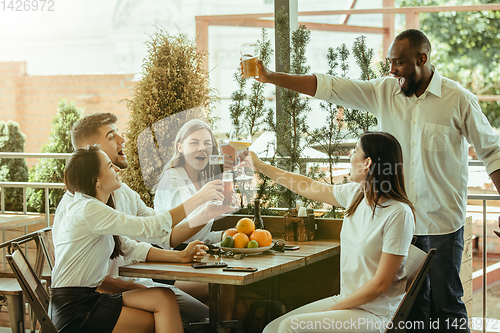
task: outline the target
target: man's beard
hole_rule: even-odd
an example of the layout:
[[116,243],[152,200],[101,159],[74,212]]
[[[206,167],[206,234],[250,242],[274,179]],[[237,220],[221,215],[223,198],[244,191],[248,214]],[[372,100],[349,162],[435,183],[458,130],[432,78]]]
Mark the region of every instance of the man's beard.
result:
[[416,90],[417,84],[414,73],[411,76],[406,79],[407,85],[406,89],[401,88],[401,89],[405,95],[405,96],[410,97],[414,95]]

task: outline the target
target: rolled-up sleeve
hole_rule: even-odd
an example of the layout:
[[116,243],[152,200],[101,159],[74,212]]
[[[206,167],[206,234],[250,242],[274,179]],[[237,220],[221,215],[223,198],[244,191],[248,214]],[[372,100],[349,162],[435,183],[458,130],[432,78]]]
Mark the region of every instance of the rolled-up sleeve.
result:
[[500,140],[498,134],[494,131],[481,109],[475,96],[470,96],[469,95],[462,97],[464,98],[463,105],[465,105],[465,112],[463,112],[463,123],[462,132],[469,143],[474,146],[478,157],[484,164],[488,175],[500,169]]
[[146,261],[148,253],[152,246],[151,244],[144,242],[139,242],[123,236],[120,236],[121,244],[121,249],[124,254],[124,258],[128,263],[142,262]]

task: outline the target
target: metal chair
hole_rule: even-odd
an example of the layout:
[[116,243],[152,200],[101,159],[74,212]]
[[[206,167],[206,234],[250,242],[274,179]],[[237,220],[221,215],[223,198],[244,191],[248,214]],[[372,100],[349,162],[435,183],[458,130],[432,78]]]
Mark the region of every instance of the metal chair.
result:
[[[49,296],[45,288],[22,252],[18,247],[12,254],[6,256],[8,262],[21,287],[28,302],[32,308],[41,326],[43,333],[58,333],[48,314],[49,300]],[[16,244],[13,244],[15,249]]]
[[52,238],[51,227],[50,227],[37,231],[38,235],[39,245],[44,255],[44,257],[51,271],[54,267],[55,263],[55,252],[53,243]]
[[407,261],[405,265],[407,276],[406,292],[398,308],[386,330],[385,333],[402,333],[406,331],[401,323],[405,322],[409,312],[421,287],[429,270],[437,249],[432,249],[427,253],[413,245],[411,245],[409,251]]
[[[8,273],[9,274],[4,273],[0,281],[0,306],[5,306],[8,312],[11,329],[13,333],[25,333],[25,324],[24,315],[25,309],[22,290],[15,277],[14,274]],[[40,234],[50,233],[51,227],[30,233],[0,244],[0,248],[6,248],[9,255],[13,253],[12,244],[24,244],[34,240],[37,249],[35,263],[35,271],[38,277],[41,277],[44,263],[44,254],[42,251],[40,240]],[[35,327],[35,321],[32,315],[30,319],[31,325],[31,330],[34,331]]]

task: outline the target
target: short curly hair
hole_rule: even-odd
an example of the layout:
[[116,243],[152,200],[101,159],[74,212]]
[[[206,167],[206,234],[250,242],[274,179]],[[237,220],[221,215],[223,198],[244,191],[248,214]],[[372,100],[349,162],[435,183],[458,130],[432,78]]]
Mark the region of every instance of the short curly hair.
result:
[[413,51],[419,54],[424,53],[430,55],[431,51],[431,44],[429,40],[425,34],[421,31],[416,29],[407,29],[395,37],[395,40],[401,40],[408,39],[411,47]]

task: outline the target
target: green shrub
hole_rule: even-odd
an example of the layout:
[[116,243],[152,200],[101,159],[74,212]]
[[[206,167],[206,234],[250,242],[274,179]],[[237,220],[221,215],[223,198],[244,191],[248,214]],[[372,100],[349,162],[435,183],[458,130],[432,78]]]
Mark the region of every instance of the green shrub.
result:
[[[72,153],[74,150],[71,141],[71,136],[70,132],[75,122],[79,120],[83,114],[83,110],[76,107],[74,102],[68,103],[64,100],[59,100],[57,114],[54,116],[52,122],[52,131],[47,142],[41,149],[41,153]],[[63,159],[42,159],[30,170],[29,179],[30,182],[40,182],[59,183],[63,182],[65,165],[66,161]],[[44,189],[28,188],[28,207],[30,211],[45,212],[45,193]],[[53,213],[64,193],[63,189],[49,189],[49,200],[50,212]]]
[[[24,152],[26,136],[20,131],[20,127],[18,123],[11,121],[5,122],[0,120],[0,152]],[[25,159],[11,158],[0,158],[0,181],[19,182],[28,182],[28,168]],[[5,209],[8,211],[23,211],[23,192],[22,188],[7,188],[5,190]]]
[[[142,79],[136,83],[132,99],[127,101],[127,106],[131,113],[126,132],[127,141],[124,149],[127,156],[128,164],[122,175],[122,180],[134,190],[139,193],[142,199],[148,206],[152,207],[154,198],[151,189],[155,179],[164,163],[165,154],[161,152],[150,159],[139,159],[139,150],[148,150],[152,140],[158,149],[158,135],[165,142],[173,142],[177,132],[171,128],[180,128],[183,123],[183,118],[170,117],[174,123],[160,122],[168,117],[183,111],[199,107],[207,117],[211,102],[215,98],[211,95],[208,80],[208,72],[202,67],[205,54],[197,51],[195,43],[182,34],[176,35],[169,35],[166,31],[159,29],[147,43],[149,56],[145,59],[142,68]],[[147,137],[146,142],[141,139]]]

